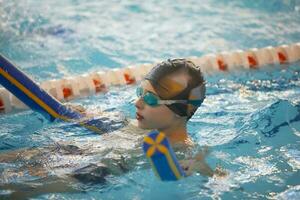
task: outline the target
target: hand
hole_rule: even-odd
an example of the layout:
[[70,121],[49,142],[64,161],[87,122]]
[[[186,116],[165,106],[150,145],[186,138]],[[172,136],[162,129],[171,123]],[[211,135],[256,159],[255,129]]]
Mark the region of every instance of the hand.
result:
[[80,113],[85,115],[86,114],[86,110],[83,106],[79,104],[65,103],[64,105],[68,108]]
[[194,171],[195,163],[196,162],[192,159],[188,160],[180,160],[179,162],[186,176],[190,176]]
[[216,169],[214,171],[214,175],[217,177],[224,177],[228,175],[228,172],[223,169],[222,168],[220,165],[217,165]]

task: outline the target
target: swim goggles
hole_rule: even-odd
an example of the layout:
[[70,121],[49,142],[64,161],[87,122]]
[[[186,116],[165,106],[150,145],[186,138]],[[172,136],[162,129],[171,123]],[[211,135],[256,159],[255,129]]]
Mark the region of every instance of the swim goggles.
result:
[[154,107],[160,105],[170,105],[176,103],[187,104],[191,104],[195,106],[198,106],[202,104],[203,100],[160,100],[158,96],[153,93],[149,91],[146,91],[146,93],[142,87],[137,87],[136,92],[137,97],[141,97],[146,104],[152,107]]

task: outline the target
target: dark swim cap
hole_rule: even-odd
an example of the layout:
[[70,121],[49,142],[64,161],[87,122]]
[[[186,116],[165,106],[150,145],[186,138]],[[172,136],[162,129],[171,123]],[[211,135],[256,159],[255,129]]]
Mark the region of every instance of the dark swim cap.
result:
[[181,116],[186,116],[189,120],[201,104],[205,97],[205,82],[199,67],[192,62],[188,60],[184,59],[176,59],[170,60],[168,60],[158,64],[146,75],[145,80],[149,80],[159,97],[163,100],[200,100],[199,104],[195,105],[190,104],[176,103],[169,105],[165,105],[175,113]]

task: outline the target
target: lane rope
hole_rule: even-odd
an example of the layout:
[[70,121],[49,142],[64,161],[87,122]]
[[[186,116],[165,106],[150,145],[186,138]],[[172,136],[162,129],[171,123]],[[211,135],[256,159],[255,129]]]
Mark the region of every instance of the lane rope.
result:
[[[67,102],[77,98],[81,98],[108,91],[110,86],[127,85],[132,85],[143,79],[143,78],[155,64],[144,64],[133,66],[129,66],[121,68],[104,71],[99,71],[87,74],[55,80],[46,81],[40,84],[40,87],[57,99],[59,102]],[[210,75],[222,72],[226,73],[236,70],[246,70],[259,69],[265,66],[272,65],[282,65],[295,62],[300,60],[300,43],[296,43],[289,45],[283,45],[275,47],[270,46],[259,49],[255,48],[243,51],[244,50],[240,50],[229,52],[223,52],[205,55],[201,57],[194,57],[186,58],[192,61],[197,65],[201,67],[201,71],[206,75]],[[0,114],[11,112],[13,110],[17,110],[28,109],[28,107],[4,88],[0,88]]]

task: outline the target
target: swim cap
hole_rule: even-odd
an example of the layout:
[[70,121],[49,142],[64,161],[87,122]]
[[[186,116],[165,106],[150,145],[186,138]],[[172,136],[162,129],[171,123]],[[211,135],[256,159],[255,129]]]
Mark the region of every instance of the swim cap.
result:
[[158,64],[146,75],[145,80],[151,81],[150,82],[158,95],[162,100],[201,100],[199,104],[195,105],[190,104],[176,103],[169,105],[165,105],[175,113],[181,116],[186,116],[189,120],[201,104],[205,97],[205,82],[199,67],[192,62],[188,60],[184,59],[168,59],[168,60]]

